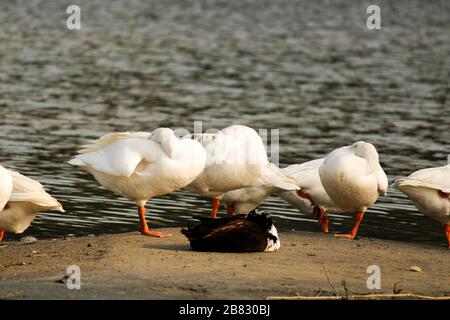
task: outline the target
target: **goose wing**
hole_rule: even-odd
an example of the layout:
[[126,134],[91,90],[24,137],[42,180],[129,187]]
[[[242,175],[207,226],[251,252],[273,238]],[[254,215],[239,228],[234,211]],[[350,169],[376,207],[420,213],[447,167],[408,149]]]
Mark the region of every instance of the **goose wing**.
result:
[[131,139],[149,139],[153,133],[143,132],[120,132],[118,133],[110,133],[103,136],[96,140],[91,140],[86,144],[80,147],[79,154],[83,154],[92,152],[100,150],[115,142],[122,140]]
[[309,182],[315,183],[320,182],[320,179],[318,171],[320,167],[324,161],[324,157],[320,159],[318,159],[299,164],[292,165],[285,168],[281,169],[284,173],[295,179],[297,183],[300,187],[307,186],[311,183]]
[[404,186],[413,186],[430,188],[434,189],[439,190],[446,193],[450,193],[450,166],[446,166],[433,168],[428,168],[416,171],[409,176],[405,178],[398,179],[394,182],[393,186],[397,188]]
[[77,166],[86,167],[93,169],[97,171],[116,176],[130,177],[135,171],[137,166],[143,161],[150,163],[155,162],[160,156],[167,156],[159,143],[147,139],[152,135],[147,133],[116,133],[103,136],[93,144],[84,146],[77,156],[68,162],[69,164]]
[[9,201],[14,202],[30,202],[42,207],[54,208],[62,212],[64,212],[62,205],[58,201],[45,191],[43,186],[38,182],[23,175],[17,172],[9,170],[13,181],[13,190]]
[[387,176],[381,166],[378,163],[376,171],[376,175],[378,186],[378,190],[380,195],[386,196],[387,194],[388,184],[388,180]]
[[261,174],[254,184],[254,186],[261,186],[270,187],[274,188],[274,191],[281,191],[298,190],[300,189],[297,183],[296,179],[293,178],[276,166],[268,162],[262,169]]

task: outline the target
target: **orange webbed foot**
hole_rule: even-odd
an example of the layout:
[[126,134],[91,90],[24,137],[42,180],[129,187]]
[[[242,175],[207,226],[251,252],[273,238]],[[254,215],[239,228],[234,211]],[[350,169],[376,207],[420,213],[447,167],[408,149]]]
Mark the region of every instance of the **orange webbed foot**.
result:
[[340,238],[347,238],[352,240],[357,236],[350,233],[347,234],[336,234],[333,236]]
[[143,235],[155,237],[161,238],[168,237],[172,236],[172,234],[163,233],[158,231],[148,230],[140,230],[141,234]]
[[359,226],[363,218],[364,214],[363,212],[358,212],[357,216],[356,217],[356,221],[354,226],[351,232],[346,234],[335,234],[335,237],[338,237],[352,239],[352,240],[355,238],[358,231]]
[[138,209],[140,224],[140,226],[139,231],[140,231],[142,235],[151,236],[161,238],[165,237],[172,236],[172,234],[166,234],[161,232],[155,231],[153,231],[149,229],[145,218],[145,211],[146,211],[144,206],[139,206]]

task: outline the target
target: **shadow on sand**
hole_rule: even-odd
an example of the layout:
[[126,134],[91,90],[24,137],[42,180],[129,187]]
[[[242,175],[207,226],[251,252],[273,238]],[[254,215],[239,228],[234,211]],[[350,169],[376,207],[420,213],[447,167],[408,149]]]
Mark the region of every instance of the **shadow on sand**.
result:
[[144,247],[148,249],[159,249],[163,250],[182,251],[192,251],[189,245],[187,244],[183,245],[179,244],[166,244],[160,243],[158,244],[145,244]]

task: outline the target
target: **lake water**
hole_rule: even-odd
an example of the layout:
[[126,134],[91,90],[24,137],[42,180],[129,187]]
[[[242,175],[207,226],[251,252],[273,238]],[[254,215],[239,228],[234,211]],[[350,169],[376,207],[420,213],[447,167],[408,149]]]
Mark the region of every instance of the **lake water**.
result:
[[[0,163],[41,181],[65,206],[66,214],[48,212],[40,215],[26,233],[40,238],[57,237],[70,233],[83,234],[137,231],[138,220],[134,204],[99,187],[92,177],[66,164],[80,144],[112,131],[150,131],[159,126],[193,128],[193,120],[202,120],[204,128],[219,128],[238,123],[257,128],[280,129],[280,161],[282,166],[322,157],[333,149],[362,139],[373,143],[379,151],[381,163],[390,181],[424,167],[443,165],[450,150],[450,1],[378,1],[381,7],[382,29],[372,31],[365,28],[367,1],[305,1],[263,0],[243,1],[169,0],[77,1],[81,8],[82,31],[69,31],[65,25],[67,4],[62,1],[23,1],[3,1],[0,6]],[[446,243],[442,226],[417,211],[410,201],[397,191],[390,189],[388,198],[382,197],[366,215],[360,229],[360,235],[394,240],[430,243],[440,247]],[[181,226],[191,221],[194,215],[209,215],[210,201],[182,191],[151,200],[149,204],[149,222],[152,227]],[[320,231],[319,224],[309,216],[300,213],[276,197],[271,197],[261,206],[272,213],[281,229]],[[353,216],[331,215],[332,231],[347,231],[353,226]]]

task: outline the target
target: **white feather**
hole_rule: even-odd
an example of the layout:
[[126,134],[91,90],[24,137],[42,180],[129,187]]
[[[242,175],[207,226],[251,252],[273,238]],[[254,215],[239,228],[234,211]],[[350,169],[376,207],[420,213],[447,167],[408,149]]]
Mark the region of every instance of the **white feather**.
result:
[[166,194],[181,188],[192,182],[203,169],[206,161],[206,154],[204,148],[196,141],[177,138],[172,130],[167,128],[160,128],[150,133],[124,133],[108,134],[87,147],[69,163],[80,167],[93,175],[99,183],[107,189],[136,202],[140,206],[153,197]]
[[446,166],[432,168],[428,168],[416,171],[407,177],[399,179],[394,182],[393,186],[407,195],[408,197],[420,211],[434,219],[444,224],[450,224],[450,198],[444,198],[439,195],[439,191],[448,194],[450,193],[450,165],[444,165]]
[[0,210],[4,208],[8,201],[11,195],[13,187],[13,183],[12,178],[10,174],[4,167],[0,166]]
[[281,245],[281,242],[276,228],[273,224],[271,228],[269,231],[270,234],[277,238],[276,242],[272,239],[268,239],[268,242],[266,247],[265,252],[274,252],[280,249]]
[[332,151],[325,159],[319,170],[319,175],[323,186],[328,195],[339,208],[346,212],[364,212],[375,203],[380,193],[384,193],[387,187],[387,178],[378,161],[378,154],[374,146],[368,142],[359,141],[350,146],[346,146]]
[[320,179],[319,170],[325,159],[321,158],[300,164],[296,164],[282,169],[282,171],[295,179],[297,184],[301,188],[303,192],[309,195],[313,201],[313,203],[307,199],[300,197],[296,191],[288,191],[279,193],[280,197],[302,212],[311,213],[314,206],[318,206],[322,208],[327,212],[338,213],[342,211],[333,201],[329,196],[324,188]]
[[223,196],[222,200],[227,206],[232,205],[236,214],[245,214],[258,207],[270,194],[290,190],[297,190],[301,189],[297,185],[295,180],[287,175],[280,169],[276,166],[270,163],[263,167],[260,176],[251,186],[229,191]]
[[207,161],[204,169],[193,182],[186,187],[186,189],[202,196],[214,198],[220,198],[228,191],[239,189],[251,185],[260,177],[262,169],[268,162],[263,143],[256,131],[248,127],[237,125],[233,125],[213,134],[206,133],[192,136],[204,146],[207,156]]
[[13,171],[8,171],[12,181],[12,191],[7,205],[0,213],[0,230],[15,233],[21,233],[27,229],[34,219],[37,213],[51,209],[60,210],[58,211],[64,212],[62,205],[54,198],[48,194],[40,183],[17,172]]
[[268,162],[267,165],[262,167],[262,171],[260,177],[255,181],[254,186],[260,186],[273,187],[273,192],[280,191],[299,190],[296,179],[295,179],[287,174],[282,170],[276,166]]
[[9,200],[9,202],[28,202],[33,204],[42,208],[42,210],[55,209],[64,212],[62,205],[58,201],[45,191],[44,187],[40,183],[17,172],[13,171],[8,171],[11,175],[13,182],[13,191]]

